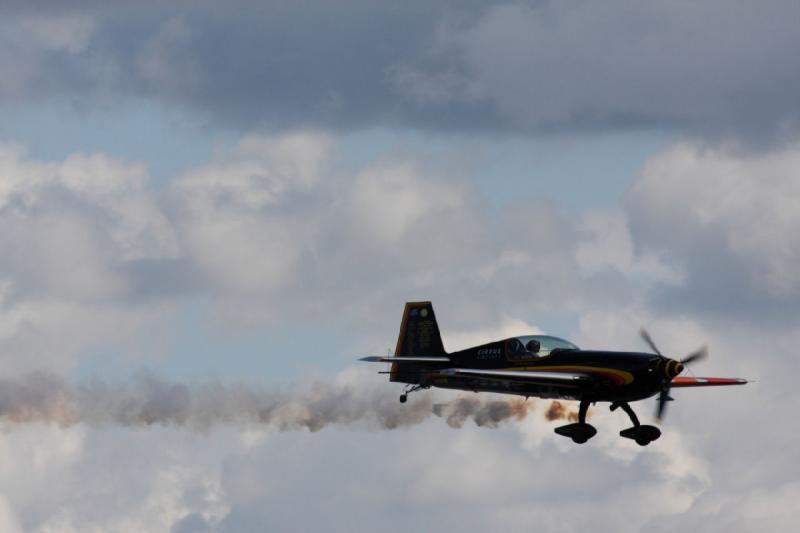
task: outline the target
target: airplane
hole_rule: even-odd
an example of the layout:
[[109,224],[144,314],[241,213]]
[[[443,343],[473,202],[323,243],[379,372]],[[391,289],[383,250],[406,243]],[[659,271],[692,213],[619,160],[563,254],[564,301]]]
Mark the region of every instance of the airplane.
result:
[[564,339],[548,335],[527,335],[512,337],[449,353],[445,351],[431,301],[406,303],[394,357],[368,356],[360,360],[370,362],[392,363],[389,371],[378,373],[390,375],[390,381],[407,384],[399,400],[404,404],[411,392],[432,387],[579,401],[578,422],[554,428],[555,433],[572,439],[574,443],[583,444],[596,434],[598,430],[586,421],[589,406],[597,402],[610,402],[611,411],[621,408],[630,418],[633,426],[619,432],[643,447],[660,437],[662,432],[657,427],[640,423],[629,403],[658,395],[656,417],[659,422],[663,419],[671,388],[742,385],[747,383],[746,379],[707,377],[680,377],[686,366],[707,357],[708,350],[704,347],[679,360],[665,357],[644,329],[640,330],[641,336],[654,353],[584,350]]

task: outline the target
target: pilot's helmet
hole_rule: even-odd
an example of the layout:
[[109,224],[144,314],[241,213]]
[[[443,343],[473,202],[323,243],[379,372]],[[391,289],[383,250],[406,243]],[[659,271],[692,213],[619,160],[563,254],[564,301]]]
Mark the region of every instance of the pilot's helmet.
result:
[[532,353],[538,353],[540,349],[540,343],[539,341],[535,339],[530,339],[526,344],[526,350]]

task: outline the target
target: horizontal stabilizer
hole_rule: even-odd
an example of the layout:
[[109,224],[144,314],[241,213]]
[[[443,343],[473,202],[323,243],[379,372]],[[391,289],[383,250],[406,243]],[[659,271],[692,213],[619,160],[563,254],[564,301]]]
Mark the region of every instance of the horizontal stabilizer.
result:
[[420,356],[398,357],[367,356],[360,359],[360,361],[373,362],[398,363],[449,363],[450,361],[449,357],[439,356]]
[[712,386],[742,385],[747,383],[747,380],[739,378],[725,378],[703,377],[676,377],[671,380],[670,387],[689,387]]

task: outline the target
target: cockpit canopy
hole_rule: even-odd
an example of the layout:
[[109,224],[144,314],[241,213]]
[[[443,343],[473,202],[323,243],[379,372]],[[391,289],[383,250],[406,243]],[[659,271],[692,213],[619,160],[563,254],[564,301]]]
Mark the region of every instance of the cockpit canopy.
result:
[[506,353],[509,360],[523,360],[544,357],[549,355],[558,350],[579,350],[577,346],[567,340],[547,335],[527,335],[507,339],[506,344]]

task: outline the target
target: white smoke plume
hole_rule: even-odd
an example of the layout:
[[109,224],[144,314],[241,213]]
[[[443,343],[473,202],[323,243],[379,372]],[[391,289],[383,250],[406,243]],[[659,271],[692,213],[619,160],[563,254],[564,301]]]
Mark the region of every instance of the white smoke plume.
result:
[[[208,382],[193,384],[170,382],[145,372],[125,384],[113,386],[96,380],[73,385],[55,374],[36,372],[18,378],[0,379],[0,427],[8,429],[20,424],[44,423],[68,426],[83,424],[94,427],[141,427],[155,425],[184,427],[202,431],[221,425],[267,425],[283,431],[301,429],[317,431],[329,425],[345,426],[359,424],[371,429],[390,429],[417,424],[433,415],[443,418],[450,427],[460,427],[469,420],[479,426],[496,427],[503,421],[524,419],[534,409],[535,401],[518,398],[502,399],[489,395],[460,396],[448,401],[435,401],[431,392],[419,392],[410,396],[407,403],[401,405],[388,387],[379,389],[348,384],[317,382],[290,392],[278,392],[239,383]],[[552,414],[549,409],[546,413],[551,420]]]

